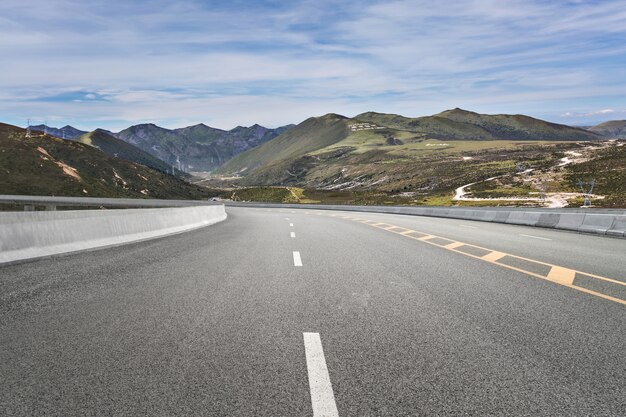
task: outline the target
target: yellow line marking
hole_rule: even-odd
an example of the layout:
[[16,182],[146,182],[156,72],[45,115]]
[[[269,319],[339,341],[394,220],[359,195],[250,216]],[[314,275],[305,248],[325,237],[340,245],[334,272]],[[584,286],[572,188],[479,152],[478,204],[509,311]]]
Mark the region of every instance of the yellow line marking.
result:
[[480,258],[487,261],[495,263],[496,262],[508,254],[496,251],[492,251],[492,252],[488,254],[481,257]]
[[464,243],[458,242],[454,242],[450,244],[444,246],[444,248],[449,249],[454,249],[456,248],[464,245]]
[[565,284],[569,285],[573,284],[574,279],[576,274],[576,271],[566,268],[558,266],[553,266],[548,274],[547,279],[561,284]]
[[396,226],[392,226],[385,229],[386,230],[392,231],[392,229],[401,229],[405,230],[405,228],[400,227]]
[[[431,245],[446,249],[456,253],[484,261],[531,276],[545,280],[595,296],[624,305],[626,305],[626,300],[621,299],[582,287],[573,284],[574,279],[577,274],[623,286],[626,286],[626,282],[621,281],[584,272],[562,267],[539,261],[501,252],[475,245],[465,243],[446,238],[396,226],[385,223],[379,223],[369,220],[364,220],[362,223],[395,233],[412,239],[421,241]],[[547,276],[541,275],[536,273],[498,262],[496,262],[505,256],[507,256],[551,267],[551,269]],[[484,250],[490,252],[486,255],[478,256],[458,250],[456,249],[462,246],[466,246]],[[446,245],[442,245],[428,241],[434,238],[438,238],[452,241],[452,243]],[[405,229],[403,232],[393,231],[394,228]],[[412,233],[421,234],[422,237],[411,236]],[[386,228],[378,227],[380,225],[387,225],[391,227]]]

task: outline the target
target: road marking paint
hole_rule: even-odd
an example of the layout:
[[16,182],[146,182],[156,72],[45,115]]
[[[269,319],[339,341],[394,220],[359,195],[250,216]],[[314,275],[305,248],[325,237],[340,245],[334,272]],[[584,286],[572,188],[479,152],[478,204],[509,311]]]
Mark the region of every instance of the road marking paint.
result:
[[496,262],[508,254],[496,251],[493,251],[488,254],[481,257],[481,259],[491,262]]
[[302,263],[301,257],[299,251],[293,251],[293,256],[294,266],[303,266]]
[[552,241],[552,239],[536,236],[524,234],[520,234],[520,236],[524,236],[525,237],[537,239],[549,241]]
[[460,227],[471,228],[475,229],[479,227],[467,225],[460,225]]
[[290,232],[290,236],[291,238],[295,238],[296,236],[295,237],[295,232]]
[[292,227],[295,225],[292,223],[290,223],[289,226]]
[[464,244],[460,242],[454,242],[444,246],[447,249],[454,249],[458,247],[463,246]]
[[553,266],[547,276],[547,279],[555,282],[569,285],[573,284],[575,278],[576,272],[570,269],[557,266]]
[[[572,271],[574,275],[579,274],[584,277],[597,279],[617,285],[626,287],[626,282],[589,273],[570,269],[539,261],[501,252],[475,245],[456,241],[452,239],[440,237],[422,232],[408,229],[402,232],[391,230],[387,230],[393,233],[398,234],[416,240],[455,252],[462,255],[489,262],[495,265],[558,284],[595,296],[621,304],[626,305],[626,300],[615,297],[573,284]],[[497,261],[506,256],[534,263],[551,267],[549,275],[543,275],[499,262]],[[487,255],[481,256],[458,250],[460,246],[474,247],[489,252]],[[452,243],[445,245],[441,245],[429,240],[434,238],[438,238],[452,241]],[[362,223],[372,226],[376,226],[380,224],[372,221],[371,223]],[[422,237],[415,237],[412,233],[423,235]]]
[[331,383],[319,333],[303,333],[305,352],[313,413],[313,417],[338,417],[338,412]]
[[290,220],[287,216],[285,219],[286,220]]

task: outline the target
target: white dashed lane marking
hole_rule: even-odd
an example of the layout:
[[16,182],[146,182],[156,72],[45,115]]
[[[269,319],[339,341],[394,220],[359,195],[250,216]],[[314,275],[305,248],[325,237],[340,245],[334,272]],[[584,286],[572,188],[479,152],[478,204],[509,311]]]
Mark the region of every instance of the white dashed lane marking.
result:
[[519,235],[522,236],[530,238],[538,239],[542,240],[551,241],[552,239],[537,236],[522,234]]
[[293,251],[293,256],[294,266],[302,266],[302,262],[301,258],[300,253],[299,251]]
[[338,412],[331,383],[319,333],[303,333],[306,359],[313,412],[313,417],[338,417]]

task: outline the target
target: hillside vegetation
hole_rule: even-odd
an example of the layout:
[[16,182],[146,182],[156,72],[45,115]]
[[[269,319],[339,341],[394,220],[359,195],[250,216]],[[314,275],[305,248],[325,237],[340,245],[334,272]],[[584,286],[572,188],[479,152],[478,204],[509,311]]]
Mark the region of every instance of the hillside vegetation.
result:
[[[350,131],[347,125],[348,119],[346,117],[334,114],[330,114],[317,118],[310,118],[272,140],[235,157],[222,166],[217,172],[224,173],[246,174],[254,172],[258,168],[270,166],[279,162],[292,160],[306,154],[326,147],[336,143],[347,137]],[[287,168],[276,168],[284,170]]]
[[539,165],[553,163],[559,150],[566,149],[576,140],[598,139],[598,135],[581,129],[550,123],[525,116],[483,115],[454,108],[434,116],[412,119],[390,114],[364,113],[352,119],[333,114],[309,119],[267,143],[238,155],[216,171],[225,176],[231,175],[243,177],[235,182],[242,186],[261,185],[290,185],[329,190],[359,190],[376,189],[386,191],[443,191],[462,184],[467,179],[479,179],[485,175],[499,175],[515,167],[518,161]]
[[523,115],[489,115],[472,112],[457,108],[442,112],[436,115],[416,118],[408,118],[400,116],[369,112],[358,115],[353,119],[369,122],[399,130],[403,130],[421,134],[428,138],[451,140],[566,140],[588,140],[599,139],[598,135],[583,129],[548,122]]
[[63,140],[52,136],[35,133],[32,138],[27,138],[25,129],[6,124],[0,123],[0,194],[112,197],[197,199],[206,198],[210,193],[207,189],[189,184],[177,178],[152,169],[146,166],[110,156],[91,146],[79,142]]

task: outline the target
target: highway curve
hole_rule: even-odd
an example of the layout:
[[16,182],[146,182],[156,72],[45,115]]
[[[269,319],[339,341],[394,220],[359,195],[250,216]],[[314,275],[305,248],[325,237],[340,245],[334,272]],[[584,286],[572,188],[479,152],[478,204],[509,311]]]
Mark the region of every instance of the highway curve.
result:
[[397,215],[282,209],[228,208],[228,219],[217,225],[157,240],[0,268],[0,414],[7,416],[176,416],[353,416],[517,415],[626,416],[626,240],[510,225]]

